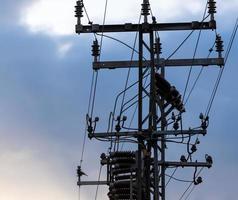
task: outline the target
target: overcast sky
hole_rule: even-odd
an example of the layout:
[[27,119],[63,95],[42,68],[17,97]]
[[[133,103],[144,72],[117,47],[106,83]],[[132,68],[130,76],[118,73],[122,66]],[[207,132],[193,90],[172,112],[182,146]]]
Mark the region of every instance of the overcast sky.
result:
[[[0,91],[1,95],[0,102],[0,200],[78,200],[78,194],[76,168],[80,160],[85,119],[92,70],[91,65],[91,44],[93,40],[93,36],[77,35],[73,32],[76,21],[74,17],[75,0],[0,0]],[[195,200],[212,200],[237,199],[238,160],[237,153],[237,115],[238,107],[237,103],[238,95],[237,89],[238,39],[236,39],[216,98],[211,113],[211,121],[208,135],[201,139],[202,143],[198,148],[203,156],[206,152],[213,155],[215,161],[212,169],[204,171],[203,177],[204,183],[197,188],[190,199]],[[153,12],[159,22],[190,21],[201,20],[206,0],[151,0]],[[107,119],[116,95],[124,86],[126,71],[102,71],[100,74],[96,113],[102,119]],[[214,68],[205,71],[189,102],[187,119],[193,118],[198,121],[199,113],[204,111],[219,68]],[[116,1],[108,0],[107,23],[114,23],[137,22],[140,11],[140,2],[123,0]],[[218,21],[218,31],[223,37],[226,46],[227,46],[238,12],[238,0],[231,0],[227,1],[217,0],[218,12],[216,16]],[[99,158],[100,153],[107,150],[103,144],[92,141],[87,141],[84,168],[91,180],[98,176]],[[130,59],[130,51],[124,47],[105,38],[102,53],[102,59]],[[105,0],[85,0],[85,5],[92,21],[96,23],[102,23]],[[187,33],[171,34],[161,34],[163,46],[163,57],[168,56],[183,39]],[[214,33],[202,34],[198,55],[206,56],[209,48],[214,41]],[[184,88],[184,83],[186,71],[168,73],[171,81],[180,89]],[[191,56],[197,36],[196,32],[176,56]],[[167,189],[171,192],[168,199],[177,199],[187,186],[177,183]],[[95,189],[82,188],[81,195],[81,200],[94,199]],[[133,35],[115,35],[132,46],[133,42]],[[98,200],[106,199],[105,194],[101,188]],[[195,69],[193,79],[198,73]]]

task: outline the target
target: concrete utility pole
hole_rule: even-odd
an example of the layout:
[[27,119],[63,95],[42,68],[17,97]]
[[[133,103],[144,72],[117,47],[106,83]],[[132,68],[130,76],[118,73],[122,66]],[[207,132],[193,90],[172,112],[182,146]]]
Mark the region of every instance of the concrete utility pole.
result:
[[[118,151],[111,151],[108,155],[104,154],[101,155],[101,164],[107,167],[107,180],[103,181],[81,181],[81,167],[78,171],[79,180],[78,186],[91,185],[109,185],[109,191],[108,195],[110,200],[124,200],[128,199],[147,200],[166,200],[166,169],[173,167],[191,168],[212,167],[212,157],[206,156],[206,162],[190,161],[192,160],[182,155],[180,161],[170,161],[166,160],[166,138],[170,136],[179,137],[191,137],[195,135],[206,135],[207,121],[208,119],[201,116],[202,125],[200,129],[194,130],[178,130],[182,115],[185,111],[182,97],[175,87],[166,80],[165,71],[167,67],[213,66],[224,66],[224,60],[221,55],[222,48],[222,44],[217,41],[219,54],[218,58],[168,59],[161,58],[161,44],[157,32],[166,31],[207,30],[212,30],[216,29],[216,22],[214,18],[215,10],[215,2],[212,0],[208,1],[208,14],[210,14],[209,21],[198,21],[179,23],[157,23],[155,17],[150,24],[148,17],[150,14],[150,5],[149,0],[143,0],[141,12],[144,21],[140,24],[135,24],[127,23],[123,24],[103,25],[96,24],[82,25],[83,9],[84,7],[83,0],[78,0],[76,8],[76,16],[78,20],[76,27],[76,33],[80,34],[87,33],[109,33],[132,32],[138,32],[139,37],[138,48],[138,60],[126,61],[98,61],[100,47],[96,40],[93,45],[93,57],[94,55],[93,69],[96,70],[126,68],[138,68],[138,92],[137,96],[138,108],[138,126],[136,131],[122,131],[121,123],[127,119],[120,116],[117,121],[116,131],[97,133],[94,129],[91,118],[89,118],[88,136],[90,139],[95,138],[118,140],[122,137],[132,138],[138,140],[138,147],[134,152]],[[179,113],[174,119],[174,129],[170,131],[166,129],[169,116],[174,110]],[[150,82],[149,88],[145,88],[143,82],[145,77],[149,72]],[[200,184],[201,178],[194,177],[194,184]],[[192,147],[192,153],[196,151],[196,145]],[[145,60],[146,55],[150,54],[149,60]],[[145,101],[150,102],[147,110]]]

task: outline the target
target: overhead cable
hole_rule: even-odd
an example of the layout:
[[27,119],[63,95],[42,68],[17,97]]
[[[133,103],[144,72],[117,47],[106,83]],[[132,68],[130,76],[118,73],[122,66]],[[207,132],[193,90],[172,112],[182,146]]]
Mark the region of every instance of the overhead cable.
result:
[[206,111],[206,116],[208,116],[211,110],[212,105],[213,103],[218,89],[222,76],[224,72],[225,67],[229,57],[231,50],[233,46],[234,41],[237,33],[238,27],[238,18],[237,16],[236,22],[234,26],[234,28],[229,42],[225,56],[225,62],[224,66],[220,69],[218,77],[216,81],[215,86],[213,91],[208,105]]

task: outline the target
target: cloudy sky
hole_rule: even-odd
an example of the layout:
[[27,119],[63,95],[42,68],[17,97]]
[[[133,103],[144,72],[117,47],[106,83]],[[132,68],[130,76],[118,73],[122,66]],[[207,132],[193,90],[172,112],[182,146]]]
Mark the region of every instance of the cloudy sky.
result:
[[[92,35],[75,35],[74,28],[76,21],[74,17],[75,0],[0,0],[0,89],[1,93],[0,104],[0,200],[78,200],[77,180],[75,171],[80,159],[84,129],[84,120],[87,109],[87,104],[92,70],[90,49],[93,39]],[[204,199],[213,200],[236,199],[238,194],[237,189],[238,169],[237,130],[238,93],[236,81],[238,72],[237,65],[238,39],[236,39],[216,98],[211,113],[211,121],[208,135],[203,139],[199,149],[202,154],[209,153],[214,156],[215,163],[212,169],[203,171],[204,183],[195,190],[190,200]],[[206,0],[173,0],[169,1],[161,0],[151,0],[154,14],[159,22],[188,21],[201,20]],[[115,95],[123,88],[126,72],[122,71],[100,72],[96,113],[102,119],[107,119],[109,112],[112,108]],[[204,111],[216,77],[218,68],[205,71],[188,104],[188,120],[192,117],[196,119],[200,112]],[[134,22],[138,21],[140,2],[123,0],[119,1],[108,0],[107,23]],[[227,46],[238,12],[238,0],[232,0],[226,1],[218,0],[218,12],[216,16],[218,21],[218,31],[223,37],[224,41]],[[101,143],[87,141],[84,168],[89,176],[88,179],[95,179],[98,174],[99,161],[96,157],[107,148]],[[130,51],[112,41],[105,39],[102,54],[103,59],[121,58],[130,59]],[[165,33],[161,34],[164,57],[168,56],[183,39],[187,33]],[[85,0],[85,5],[92,21],[96,23],[102,23],[105,0]],[[214,33],[207,32],[207,36],[203,33],[198,54],[205,57],[214,40]],[[186,71],[172,72],[168,75],[177,87],[183,89]],[[186,44],[176,56],[192,56],[191,51],[194,47],[197,36],[195,32],[188,44]],[[81,188],[81,200],[94,199],[95,188]],[[168,199],[178,199],[186,185],[181,185],[178,189],[168,188],[171,192]],[[115,36],[133,45],[133,35],[122,35]],[[99,200],[106,198],[102,187],[99,192]],[[192,77],[196,76],[196,69]]]

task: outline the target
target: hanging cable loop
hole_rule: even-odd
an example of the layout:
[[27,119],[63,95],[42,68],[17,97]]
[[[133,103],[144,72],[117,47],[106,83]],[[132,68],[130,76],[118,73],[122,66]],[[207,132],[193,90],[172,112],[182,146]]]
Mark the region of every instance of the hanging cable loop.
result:
[[[203,182],[202,177],[197,175],[197,167],[195,167],[194,178],[193,179],[194,185],[198,185],[202,183]],[[196,160],[196,162],[197,162],[197,161]]]

